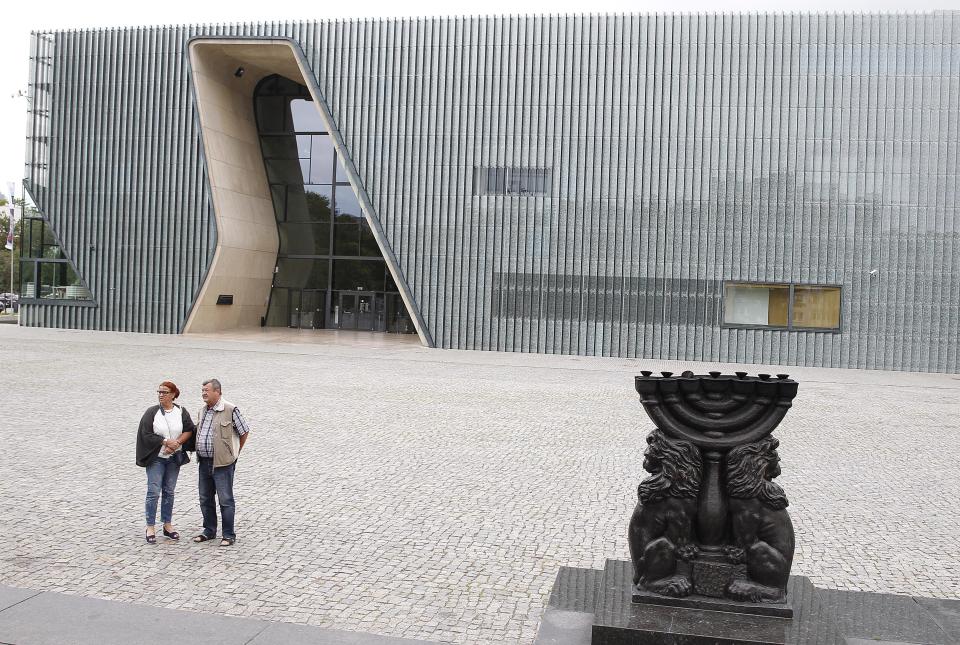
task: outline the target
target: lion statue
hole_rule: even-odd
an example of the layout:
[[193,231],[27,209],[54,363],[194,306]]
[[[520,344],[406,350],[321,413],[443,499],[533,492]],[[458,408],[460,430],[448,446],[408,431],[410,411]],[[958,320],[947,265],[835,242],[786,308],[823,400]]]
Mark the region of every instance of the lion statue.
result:
[[630,552],[634,567],[634,584],[649,591],[675,597],[690,595],[692,588],[689,565],[678,566],[680,561],[687,563],[697,555],[694,532],[701,475],[701,459],[699,451],[692,443],[668,438],[660,429],[654,429],[647,438],[648,446],[644,454],[643,468],[652,474],[637,487],[639,500],[631,518],[628,535]]
[[782,488],[771,480],[780,475],[778,439],[767,437],[759,441],[735,447],[728,452],[726,458],[726,481],[733,545],[724,549],[730,562],[746,564],[747,578],[734,579],[727,585],[726,592],[729,597],[737,600],[756,602],[782,602],[785,597],[795,546],[793,525],[786,510],[788,501]]

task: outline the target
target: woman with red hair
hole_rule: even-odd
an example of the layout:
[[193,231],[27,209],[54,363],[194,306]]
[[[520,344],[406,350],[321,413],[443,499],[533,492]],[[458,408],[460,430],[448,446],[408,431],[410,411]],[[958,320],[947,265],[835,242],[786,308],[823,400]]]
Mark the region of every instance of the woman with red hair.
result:
[[171,381],[162,381],[157,390],[159,404],[149,407],[141,418],[138,430],[136,448],[136,464],[147,469],[147,490],[145,504],[146,527],[145,536],[147,543],[156,544],[155,522],[158,500],[162,498],[160,506],[163,535],[176,541],[180,537],[172,523],[175,489],[180,467],[189,461],[183,446],[194,434],[195,426],[189,413],[174,402],[181,392]]

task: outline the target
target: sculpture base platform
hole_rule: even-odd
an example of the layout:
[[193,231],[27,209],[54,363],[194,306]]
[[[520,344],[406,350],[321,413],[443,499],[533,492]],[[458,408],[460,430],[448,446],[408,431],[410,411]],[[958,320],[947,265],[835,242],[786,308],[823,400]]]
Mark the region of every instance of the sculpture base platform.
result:
[[686,608],[713,611],[784,618],[788,619],[793,617],[794,611],[791,602],[777,603],[767,603],[739,602],[721,598],[694,594],[681,598],[677,598],[660,595],[632,585],[632,602],[634,603]]
[[795,612],[793,618],[787,618],[693,608],[633,602],[632,566],[629,561],[608,560],[604,570],[561,568],[536,641],[537,645],[911,645],[955,645],[960,642],[960,600],[946,600],[884,594],[818,589],[804,576],[792,576],[788,588],[788,602]]

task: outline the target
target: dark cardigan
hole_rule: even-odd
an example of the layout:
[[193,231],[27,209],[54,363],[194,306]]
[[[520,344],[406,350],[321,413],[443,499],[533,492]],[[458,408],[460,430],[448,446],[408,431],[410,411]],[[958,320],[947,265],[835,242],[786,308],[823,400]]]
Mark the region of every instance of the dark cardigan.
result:
[[[157,404],[147,409],[140,421],[137,434],[136,449],[136,465],[146,467],[155,460],[163,444],[163,438],[153,432],[153,419],[160,408]],[[184,449],[195,449],[195,425],[186,409],[180,406],[175,406],[181,408],[183,432],[190,432],[192,437],[184,444]]]

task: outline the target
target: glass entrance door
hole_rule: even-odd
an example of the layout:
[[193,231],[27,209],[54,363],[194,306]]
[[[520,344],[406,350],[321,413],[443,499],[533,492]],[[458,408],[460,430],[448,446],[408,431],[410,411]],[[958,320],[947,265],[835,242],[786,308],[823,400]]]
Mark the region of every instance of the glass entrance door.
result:
[[371,292],[338,291],[339,300],[338,319],[340,329],[371,331],[375,329],[377,319],[375,303],[375,293]]
[[290,298],[290,327],[304,329],[319,329],[324,327],[323,320],[323,314],[325,295],[325,290],[295,289],[289,290]]

